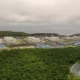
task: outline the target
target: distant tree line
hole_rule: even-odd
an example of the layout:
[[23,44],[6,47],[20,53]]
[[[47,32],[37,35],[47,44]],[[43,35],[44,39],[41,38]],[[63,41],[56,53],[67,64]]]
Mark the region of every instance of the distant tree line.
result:
[[17,37],[15,36],[23,37],[28,36],[41,37],[45,37],[45,36],[49,37],[53,36],[58,37],[62,37],[66,35],[62,35],[55,33],[34,33],[30,34],[30,33],[19,32],[7,31],[0,31],[0,37],[9,36]]
[[69,36],[71,37],[76,36],[80,36],[80,33],[76,34],[73,34]]
[[32,34],[28,34],[28,36],[33,36],[38,37],[42,36],[41,37],[49,36],[47,37],[55,36],[59,36],[59,34],[55,33],[34,33]]
[[18,36],[27,36],[27,33],[22,32],[18,32],[8,31],[0,31],[0,37],[9,36],[15,36],[13,37]]

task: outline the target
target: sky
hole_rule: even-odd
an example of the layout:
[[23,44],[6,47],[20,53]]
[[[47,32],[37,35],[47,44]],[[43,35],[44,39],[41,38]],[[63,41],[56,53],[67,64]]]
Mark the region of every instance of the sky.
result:
[[0,0],[0,30],[5,30],[20,31],[28,33],[43,33],[41,32],[48,33],[46,32],[51,33],[70,34],[79,33],[80,33],[80,0]]

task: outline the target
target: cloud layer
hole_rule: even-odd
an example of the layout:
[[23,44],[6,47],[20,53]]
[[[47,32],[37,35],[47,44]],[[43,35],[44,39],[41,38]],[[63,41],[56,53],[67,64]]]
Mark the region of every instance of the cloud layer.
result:
[[28,23],[37,22],[45,22],[60,23],[80,23],[80,0],[0,0],[0,22],[24,22]]

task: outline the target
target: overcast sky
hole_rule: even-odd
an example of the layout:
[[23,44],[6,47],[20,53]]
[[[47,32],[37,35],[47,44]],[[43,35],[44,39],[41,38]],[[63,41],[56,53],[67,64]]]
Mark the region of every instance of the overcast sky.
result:
[[30,33],[41,32],[51,32],[56,33],[65,34],[80,33],[80,0],[0,0],[0,30],[7,30],[18,31],[22,31]]

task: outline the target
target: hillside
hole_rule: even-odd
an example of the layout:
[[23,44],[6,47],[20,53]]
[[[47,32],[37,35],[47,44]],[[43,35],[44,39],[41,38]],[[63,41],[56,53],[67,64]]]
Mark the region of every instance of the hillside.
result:
[[15,50],[8,50],[10,51],[6,50],[0,51],[0,80],[74,80],[70,75],[70,70],[69,70],[71,65],[75,63],[78,58],[79,60],[80,54],[80,48],[78,47],[74,48],[70,48],[58,49],[31,49]]
[[15,36],[13,37],[17,36],[21,36],[22,37],[27,36],[27,33],[22,32],[18,32],[8,31],[0,31],[0,37],[9,36]]
[[[22,37],[26,36],[30,36],[39,37],[43,37],[48,36],[49,37],[53,36],[58,37],[66,37],[68,35],[63,35],[56,33],[30,33],[20,32],[8,31],[0,31],[0,37],[7,36],[15,36],[13,37],[18,36],[22,36],[20,37],[24,36]],[[80,36],[80,33],[76,33],[78,34],[73,34],[68,36],[73,37],[75,35],[76,36]]]
[[55,33],[28,33],[20,32],[8,31],[0,31],[0,37],[7,36],[29,36],[42,37],[49,36],[47,37],[55,36],[57,37],[61,36],[62,37],[66,35],[62,35]]
[[80,36],[80,33],[75,34],[69,35],[72,37],[75,35],[76,36]]

